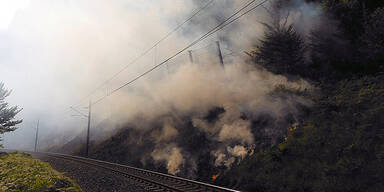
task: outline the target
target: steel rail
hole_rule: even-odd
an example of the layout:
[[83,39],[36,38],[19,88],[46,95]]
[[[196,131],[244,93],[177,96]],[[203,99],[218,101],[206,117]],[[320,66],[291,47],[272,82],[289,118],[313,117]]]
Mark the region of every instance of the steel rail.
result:
[[[154,191],[158,190],[163,191],[175,191],[179,192],[190,191],[201,191],[224,192],[241,192],[236,190],[235,190],[214,185],[171,175],[157,172],[134,167],[94,159],[64,154],[47,152],[42,152],[20,151],[22,152],[39,155],[45,155],[51,157],[67,160],[73,161],[96,167],[102,168],[117,174],[125,176],[134,180],[139,180],[143,182],[143,187],[147,187],[152,186]],[[13,150],[2,150],[5,151],[15,151]]]
[[59,155],[55,154],[56,155],[49,154],[45,154],[45,155],[56,158],[68,160],[78,162],[89,165],[102,168],[121,175],[128,176],[128,178],[138,179],[143,181],[149,184],[154,184],[158,185],[162,188],[164,188],[168,189],[172,191],[183,191],[166,184],[155,181],[139,176],[129,173],[119,170],[109,167],[105,166],[92,162],[88,160],[84,160],[72,157],[72,156]]

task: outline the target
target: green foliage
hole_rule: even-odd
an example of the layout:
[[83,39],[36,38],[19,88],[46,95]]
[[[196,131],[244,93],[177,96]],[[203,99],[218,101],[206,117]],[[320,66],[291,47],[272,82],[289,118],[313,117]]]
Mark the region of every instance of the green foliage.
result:
[[[383,34],[383,24],[384,20],[381,6],[384,6],[384,1],[370,0],[323,0],[324,9],[328,17],[333,18],[337,23],[337,33],[333,34],[324,34],[324,31],[315,31],[311,34],[312,52],[312,60],[315,66],[331,66],[331,68],[325,72],[335,72],[331,70],[343,73],[373,74],[379,71],[383,71]],[[336,74],[338,77],[340,74]]]
[[304,123],[296,127],[290,129],[289,134],[284,143],[264,151],[260,151],[250,156],[219,179],[222,184],[230,186],[240,186],[241,189],[249,191],[282,191],[286,192],[313,191],[320,192],[359,191],[363,192],[378,191],[384,191],[384,83],[384,75],[374,77],[365,77],[348,81],[342,81],[335,85],[323,85],[323,96],[315,100],[316,104]]
[[[5,89],[3,83],[0,83],[0,134],[2,134],[6,132],[14,131],[17,127],[14,126],[22,122],[22,120],[14,120],[15,116],[22,110],[17,107],[18,106],[10,107],[9,107],[8,103],[4,101],[9,95],[10,95],[11,91]],[[1,144],[0,147],[2,147]]]
[[[356,66],[356,58],[350,55],[358,55],[352,53],[357,51],[351,48],[352,46],[349,40],[345,38],[343,33],[337,29],[331,27],[329,28],[320,27],[311,31],[310,35],[308,40],[309,54],[311,61],[311,68],[308,69],[308,72],[311,73],[310,79],[317,80],[330,79],[336,77],[343,78],[340,73],[347,72],[355,71],[359,71]],[[334,25],[334,22],[329,21],[331,26]]]
[[278,0],[273,2],[271,9],[267,9],[271,20],[269,23],[261,23],[265,26],[264,36],[258,41],[260,41],[255,50],[250,54],[254,59],[255,63],[260,65],[272,72],[276,74],[293,75],[297,75],[297,67],[304,67],[304,63],[305,46],[304,41],[301,36],[297,33],[292,25],[288,25],[288,19],[290,15],[290,11],[283,10],[282,7],[286,6],[290,3],[287,1],[282,1]]
[[370,69],[384,71],[384,14],[384,8],[379,8],[371,14],[364,25],[365,31],[361,38],[363,44],[360,50],[362,54],[363,58]]
[[[254,51],[250,54],[254,59],[254,61],[273,73],[287,75],[288,77],[297,76],[316,81],[323,81],[338,80],[351,77],[356,74],[366,75],[367,74],[371,75],[384,70],[384,48],[384,37],[383,33],[384,29],[384,9],[377,6],[384,6],[384,2],[356,0],[306,0],[309,2],[322,3],[324,8],[320,25],[312,30],[307,39],[296,32],[292,25],[286,26],[289,12],[284,6],[289,1],[275,1],[272,6],[273,10],[269,12],[272,20],[269,24],[263,23],[266,28],[264,35]],[[288,12],[285,18],[281,15]],[[303,59],[308,55],[308,59]]]
[[316,2],[323,3],[324,7],[328,9],[331,9],[336,7],[345,6],[350,6],[348,7],[355,6],[359,6],[359,10],[360,8],[363,12],[365,9],[365,11],[370,13],[377,9],[379,7],[383,7],[384,5],[384,1],[380,0],[307,0],[305,1],[312,2]]
[[45,191],[54,192],[80,192],[81,188],[70,179],[64,176],[51,168],[49,164],[38,160],[32,159],[30,155],[25,154],[21,153],[15,153],[7,154],[3,153],[0,157],[0,191],[15,192],[41,192]]
[[[308,45],[311,60],[311,64],[307,66],[300,59],[304,53],[304,45],[298,34],[294,33],[294,29],[276,30],[271,26],[279,22],[274,22],[270,25],[266,25],[267,29],[259,47],[253,53],[256,62],[272,72],[287,75],[295,75],[317,81],[321,92],[321,96],[313,98],[314,104],[307,115],[298,120],[300,124],[290,128],[284,142],[272,147],[262,149],[254,153],[232,168],[217,179],[218,184],[224,185],[248,191],[273,192],[281,191],[288,192],[337,192],[342,191],[365,192],[384,191],[384,76],[382,72],[384,68],[384,8],[377,8],[384,5],[384,1],[342,0],[306,0],[312,2],[321,2],[328,17],[335,22],[336,29],[320,27],[320,30],[314,31],[310,34]],[[277,94],[282,92],[300,95],[300,92],[288,92],[284,89],[278,89],[272,93]],[[289,44],[297,46],[287,46]]]
[[352,41],[356,41],[363,31],[363,27],[364,15],[365,14],[362,2],[358,0],[323,0],[323,4],[326,10],[335,18],[340,21],[339,26],[342,31],[343,31],[346,38]]
[[265,24],[267,30],[266,31],[262,40],[260,40],[260,44],[255,51],[252,52],[254,56],[256,62],[264,67],[268,70],[274,73],[279,74],[296,74],[296,68],[304,66],[304,43],[301,37],[297,33],[294,29],[292,25],[288,26],[276,27],[270,26],[272,25]]

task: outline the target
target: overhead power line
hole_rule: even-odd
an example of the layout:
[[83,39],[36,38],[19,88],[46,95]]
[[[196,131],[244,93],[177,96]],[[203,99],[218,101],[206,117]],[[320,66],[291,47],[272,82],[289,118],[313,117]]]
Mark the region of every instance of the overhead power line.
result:
[[237,20],[243,16],[249,13],[254,10],[268,1],[269,0],[265,0],[248,10],[241,14],[236,17],[235,16],[247,8],[257,0],[251,0],[244,6],[230,16],[215,27],[191,43],[187,46],[168,58],[166,59],[162,62],[156,65],[133,79],[129,81],[117,88],[113,90],[109,93],[97,100],[93,103],[91,104],[93,105],[98,103],[107,97],[113,94],[128,85],[134,82],[166,63],[194,45],[220,30]]
[[[211,0],[203,6],[201,7],[196,11],[189,17],[175,28],[154,44],[143,52],[140,55],[136,57],[126,65],[120,70],[93,90],[87,95],[81,99],[79,100],[78,104],[85,100],[86,99],[91,96],[97,91],[109,82],[115,78],[124,71],[130,66],[136,62],[151,51],[153,49],[163,41],[167,39],[170,36],[177,31],[185,24],[191,20],[197,15],[205,9],[215,1],[213,0]],[[76,103],[74,106],[77,105]]]
[[[234,18],[230,21],[222,25],[218,28],[213,31],[205,37],[202,40],[215,33],[220,30],[224,28],[228,25],[232,23],[240,18],[254,10],[260,6],[261,6],[269,0],[265,0],[255,6],[244,12],[238,16]],[[243,10],[239,11],[240,12],[245,9],[241,9]],[[251,2],[251,5],[253,2],[255,1]]]

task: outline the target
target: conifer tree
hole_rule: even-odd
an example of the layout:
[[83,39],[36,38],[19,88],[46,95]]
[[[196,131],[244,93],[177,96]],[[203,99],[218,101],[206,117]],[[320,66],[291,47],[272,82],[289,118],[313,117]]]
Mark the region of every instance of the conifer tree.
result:
[[[15,116],[22,110],[19,107],[15,106],[10,107],[8,103],[4,100],[11,94],[11,91],[5,88],[3,83],[0,83],[0,134],[5,134],[3,133],[13,131],[17,129],[16,125],[22,122],[22,120],[15,120]],[[2,147],[1,144],[0,147]]]
[[298,67],[304,67],[305,61],[304,57],[305,49],[305,43],[301,36],[297,33],[292,24],[288,24],[289,11],[283,10],[282,8],[286,2],[282,1],[275,1],[272,5],[272,9],[266,9],[270,16],[271,20],[269,23],[262,23],[265,27],[264,37],[260,39],[260,43],[256,50],[252,52],[256,62],[268,70],[276,74],[293,75],[297,75]]

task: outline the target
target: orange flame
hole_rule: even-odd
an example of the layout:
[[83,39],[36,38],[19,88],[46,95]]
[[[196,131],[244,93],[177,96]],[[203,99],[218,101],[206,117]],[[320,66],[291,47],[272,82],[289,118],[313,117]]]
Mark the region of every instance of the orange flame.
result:
[[212,176],[212,180],[215,181],[220,175],[220,173],[217,174]]

